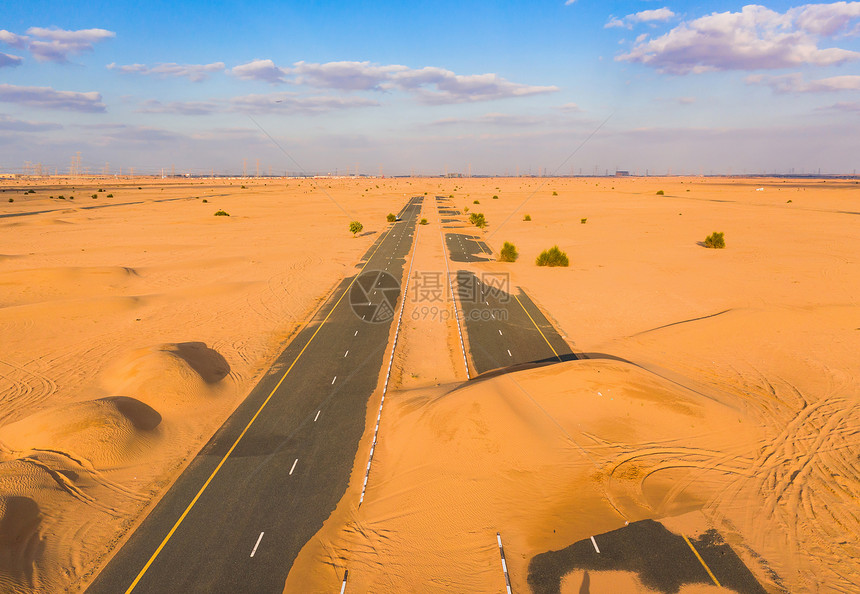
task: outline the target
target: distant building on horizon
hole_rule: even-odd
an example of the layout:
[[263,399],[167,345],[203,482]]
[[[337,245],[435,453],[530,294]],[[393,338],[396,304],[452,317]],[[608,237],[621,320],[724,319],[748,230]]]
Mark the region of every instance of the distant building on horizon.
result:
[[616,170],[615,175],[615,177],[626,177],[630,176],[630,172],[626,170]]

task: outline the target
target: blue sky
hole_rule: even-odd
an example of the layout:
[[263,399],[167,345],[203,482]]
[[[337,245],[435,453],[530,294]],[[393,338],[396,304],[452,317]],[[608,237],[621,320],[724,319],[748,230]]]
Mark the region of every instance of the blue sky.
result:
[[243,160],[253,172],[259,159],[262,171],[352,172],[398,174],[472,170],[473,174],[613,172],[617,167],[641,173],[854,172],[860,161],[860,2],[798,3],[676,2],[657,0],[481,3],[465,1],[392,3],[276,2],[6,3],[0,23],[0,171],[20,171],[26,160],[66,172],[76,150],[90,171],[133,167],[142,173],[173,167],[183,172],[241,173]]

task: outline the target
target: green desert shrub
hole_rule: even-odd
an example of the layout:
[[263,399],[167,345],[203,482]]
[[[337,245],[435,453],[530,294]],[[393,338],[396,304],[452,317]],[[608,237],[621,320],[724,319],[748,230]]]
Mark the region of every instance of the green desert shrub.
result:
[[502,262],[515,262],[519,255],[516,249],[515,245],[509,242],[504,242],[503,246],[500,252],[498,260]]
[[496,200],[500,198],[499,197],[498,195],[494,195],[493,194],[492,199]]
[[665,195],[665,194],[663,190],[659,190],[655,193],[658,195]]
[[530,214],[525,214],[523,218],[523,221],[530,221],[532,220]]
[[97,198],[97,194],[93,194],[92,193],[91,198],[95,199]]
[[353,232],[354,237],[363,230],[363,224],[358,221],[352,221],[349,225],[349,229],[352,234]]
[[569,260],[567,254],[564,252],[556,245],[542,252],[536,259],[536,265],[541,266],[547,266],[551,267],[560,266],[565,267],[569,266]]
[[558,192],[557,191],[553,191],[552,194],[554,196],[558,196]]
[[100,187],[97,191],[100,193],[106,192],[105,191],[105,190],[101,188]]
[[704,246],[708,248],[721,249],[725,248],[726,246],[724,238],[724,232],[715,232],[707,236],[704,242]]
[[208,200],[207,199],[203,199],[202,202],[203,203],[208,203]]
[[111,194],[107,194],[107,198],[112,198],[114,197],[112,193]]
[[245,185],[241,185],[241,189],[247,189]]
[[388,222],[395,222],[397,217],[396,216],[395,214],[391,213],[389,213],[386,218]]
[[479,200],[475,200],[474,199],[473,204],[480,204],[480,201]]
[[426,225],[428,224],[428,220],[426,218],[422,218],[419,222],[420,225]]
[[14,203],[14,198],[11,198],[11,196],[8,200],[8,202],[12,203],[13,201]]
[[582,218],[581,220],[581,224],[586,224],[587,222],[587,218]]
[[218,211],[214,213],[214,216],[231,216],[226,211],[222,210],[218,210]]
[[469,222],[479,228],[484,228],[487,224],[485,217],[483,213],[474,213],[474,212],[470,214]]

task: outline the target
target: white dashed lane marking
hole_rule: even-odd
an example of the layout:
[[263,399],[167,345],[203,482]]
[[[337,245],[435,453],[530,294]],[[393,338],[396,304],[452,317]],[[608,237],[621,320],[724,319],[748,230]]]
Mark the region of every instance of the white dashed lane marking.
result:
[[512,355],[510,349],[507,349],[507,351],[508,355],[512,357]]
[[590,538],[592,543],[595,550],[599,555],[600,551],[597,544],[595,539],[594,536],[591,536]]
[[298,460],[296,458],[293,464],[289,473],[291,476],[297,464]]
[[261,532],[250,554],[250,557],[253,558],[264,534],[264,532]]
[[315,423],[318,419],[321,411],[318,411],[315,416],[314,421]]

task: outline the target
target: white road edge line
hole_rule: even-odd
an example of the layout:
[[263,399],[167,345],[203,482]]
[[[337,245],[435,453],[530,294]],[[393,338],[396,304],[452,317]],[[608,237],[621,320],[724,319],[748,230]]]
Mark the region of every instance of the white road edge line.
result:
[[591,536],[590,538],[594,548],[597,553],[600,554],[600,551],[597,544],[595,539],[594,536]]
[[512,357],[512,355],[510,349],[507,349],[507,351],[508,355]]
[[291,476],[297,464],[298,460],[298,457],[294,462],[289,473]]
[[264,534],[264,532],[261,532],[250,554],[250,557],[253,558],[256,552]]
[[408,292],[408,287],[414,262],[414,257],[417,250],[418,233],[420,229],[416,228],[412,249],[412,257],[410,261],[410,266],[406,276],[406,281],[400,294],[401,304],[396,327],[384,383],[378,413],[377,420],[363,484],[359,502],[359,508],[363,502],[365,495],[374,452],[378,437],[379,426],[381,418],[381,414],[389,382],[392,365],[400,330],[405,303]]
[[463,336],[459,318],[458,310],[453,285],[451,278],[448,262],[448,253],[445,244],[444,237],[441,227],[440,229],[440,237],[443,247],[443,254],[446,266],[446,272],[449,282],[449,286],[452,302],[454,309],[461,349],[463,356],[467,380],[470,379],[468,361],[465,349]]
[[501,559],[503,571],[505,576],[506,584],[506,588],[507,594],[512,594],[511,585],[510,579],[507,567],[506,562],[504,551],[499,531],[497,533],[497,540],[500,552]]

